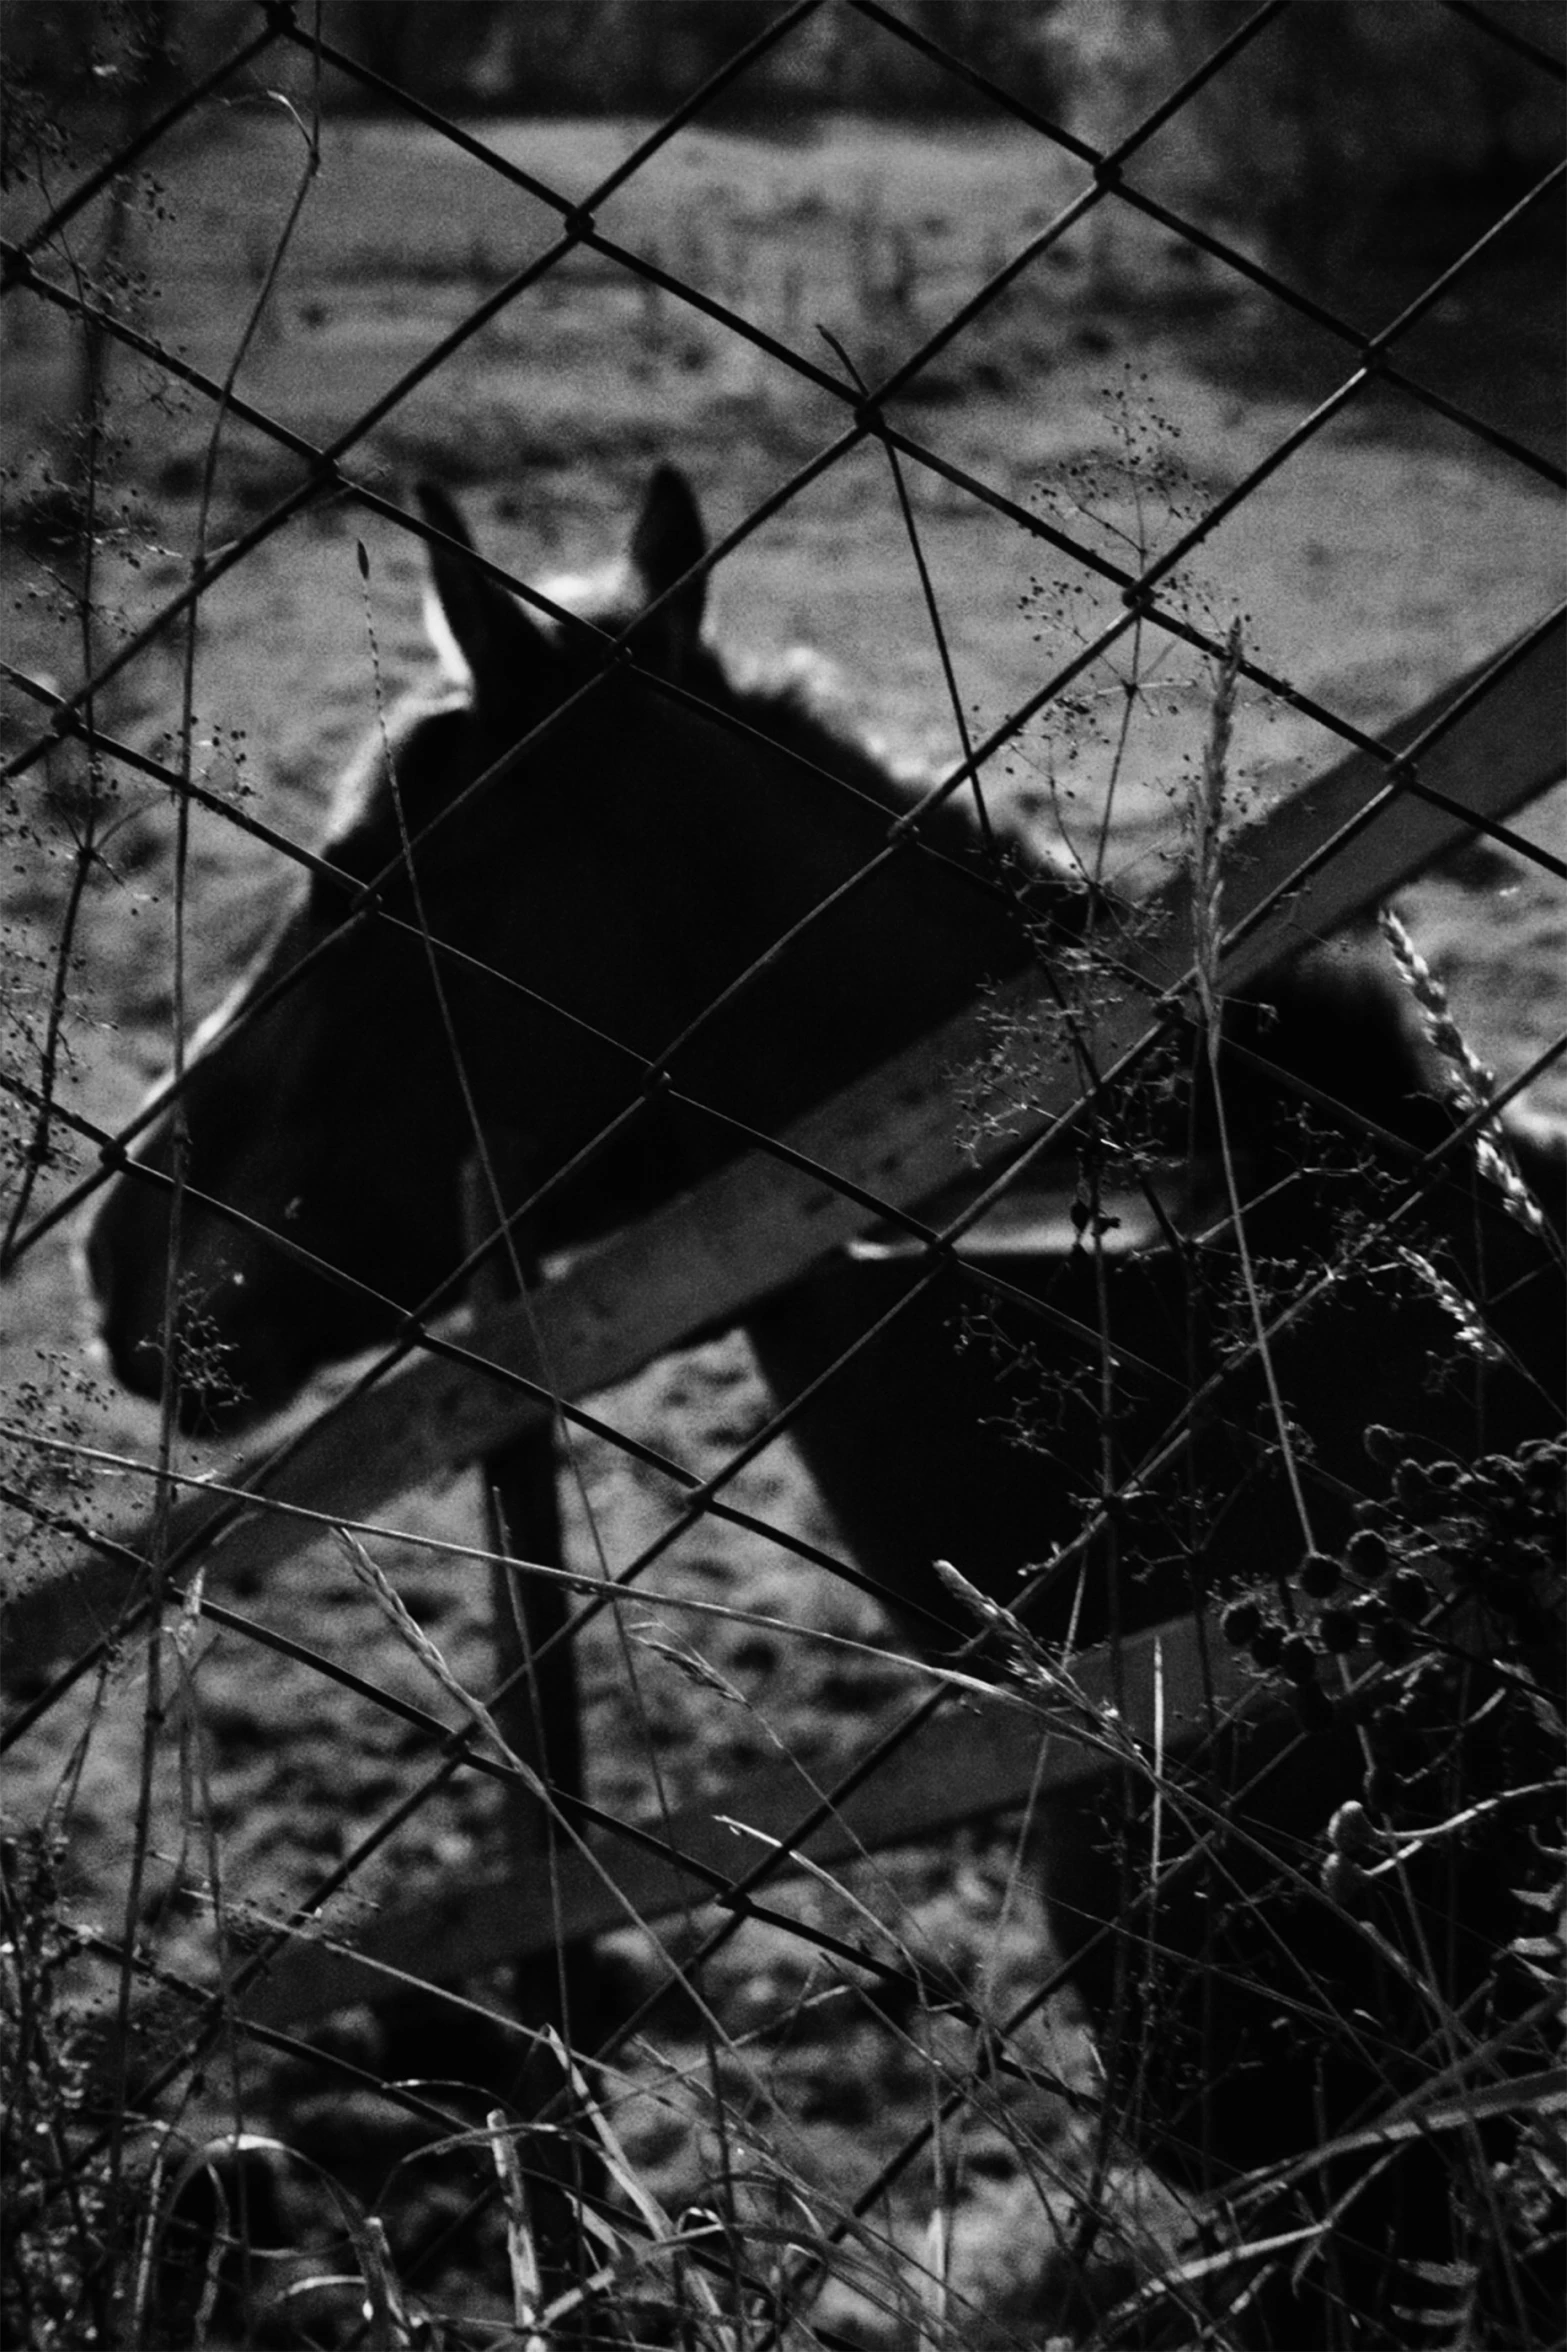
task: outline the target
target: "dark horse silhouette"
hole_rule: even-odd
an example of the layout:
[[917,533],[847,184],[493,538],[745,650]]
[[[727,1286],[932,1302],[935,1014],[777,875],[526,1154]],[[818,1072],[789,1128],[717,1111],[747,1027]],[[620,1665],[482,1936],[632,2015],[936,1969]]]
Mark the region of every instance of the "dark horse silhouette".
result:
[[[914,794],[790,686],[737,683],[702,634],[705,546],[687,486],[671,468],[656,474],[618,579],[597,585],[588,610],[633,658],[608,660],[603,634],[536,617],[474,559],[457,513],[438,492],[424,499],[442,627],[462,659],[463,680],[398,712],[365,750],[318,870],[232,1003],[198,1034],[184,1091],[134,1158],[156,1178],[184,1162],[176,1238],[169,1186],[124,1170],[106,1192],[87,1250],[104,1336],[119,1376],[155,1394],[164,1375],[163,1323],[170,1256],[206,1351],[177,1367],[196,1422],[228,1422],[287,1400],[322,1362],[390,1336],[463,1256],[460,1174],[482,1137],[539,1259],[634,1218],[969,1004],[985,984],[1040,958],[1068,971],[1116,922],[1096,893],[960,807],[898,829]],[[945,1554],[1002,1597],[1072,1535],[1090,1502],[1111,1498],[1028,1621],[1043,1639],[1094,1641],[1221,1597],[1247,1608],[1315,1704],[1224,1737],[1232,1844],[1208,1854],[1212,1813],[1174,1807],[1163,1847],[1192,1849],[1156,1910],[1119,1874],[1123,1840],[1082,1840],[1061,1877],[1065,1933],[1085,1946],[1085,1976],[1105,2015],[1133,2021],[1141,2004],[1162,2029],[1131,2051],[1165,2155],[1206,2175],[1296,2158],[1434,2072],[1428,2000],[1314,1889],[1313,1841],[1394,1747],[1375,1748],[1364,1710],[1335,1709],[1314,1606],[1290,1585],[1304,1552],[1346,1577],[1329,1650],[1379,1620],[1371,1558],[1406,1558],[1367,1424],[1418,1429],[1420,1465],[1474,1468],[1558,1427],[1559,1252],[1504,1213],[1503,1193],[1452,1152],[1423,1171],[1424,1199],[1382,1239],[1377,1220],[1408,1189],[1409,1169],[1454,1133],[1403,991],[1366,944],[1321,947],[1229,1007],[1218,1058],[1230,1156],[1254,1273],[1275,1308],[1317,1283],[1321,1299],[1255,1357],[1216,1169],[1213,1078],[1203,1054],[1180,1040],[1082,1135],[1062,1245],[1027,1229],[975,1239],[1016,1292],[1104,1333],[1106,1348],[1081,1352],[1016,1297],[979,1313],[955,1273],[925,1288],[803,1415],[797,1428],[860,1564],[919,1614],[920,1640],[972,1631],[931,1565]],[[918,1271],[889,1248],[828,1267],[747,1320],[763,1369],[787,1397],[912,1288]],[[1440,2002],[1465,2048],[1484,2040],[1500,1885],[1466,1863],[1460,1887],[1450,1849],[1404,1874],[1440,1922]],[[1406,2230],[1408,2209],[1307,2166],[1291,2182],[1303,2213],[1343,2212],[1325,2243],[1376,2246]],[[1428,1675],[1426,1740],[1457,1739],[1501,1671],[1482,1639],[1464,1649],[1463,1687]],[[1128,1481],[1180,1408],[1219,1370],[1202,1419],[1157,1478]],[[1519,1165],[1557,1217],[1562,1155],[1519,1134]],[[1362,2155],[1428,2203],[1442,2170]],[[864,866],[882,860],[726,998],[769,951]],[[1115,1792],[1118,1831],[1136,1816],[1136,1790]],[[1030,1443],[1009,1446],[996,1423],[1026,1420]],[[1093,1931],[1121,1905],[1120,1947]]]

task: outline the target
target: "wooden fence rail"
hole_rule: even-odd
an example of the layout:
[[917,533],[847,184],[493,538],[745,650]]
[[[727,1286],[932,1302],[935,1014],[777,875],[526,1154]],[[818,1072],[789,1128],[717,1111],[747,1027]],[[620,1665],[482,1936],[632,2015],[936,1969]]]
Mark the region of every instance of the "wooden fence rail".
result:
[[[549,1874],[522,1884],[508,1860],[363,1921],[351,1946],[317,1930],[295,1938],[245,1996],[243,2014],[258,2025],[299,2027],[348,2005],[460,1979],[632,1923],[642,1927],[724,1898],[764,1855],[768,1841],[789,1841],[820,1806],[821,1787],[788,1758],[765,1764],[664,1818],[650,1815],[619,1830],[607,1825],[575,1847],[558,1838]],[[1245,1705],[1257,1680],[1222,1640],[1189,1616],[1125,1638],[1115,1658],[1100,1649],[1073,1662],[1071,1695],[1058,1703],[964,1694],[899,1747],[896,1770],[868,1775],[796,1849],[818,1867],[932,1838],[989,1815],[1052,1802],[1102,1775],[1123,1740],[1150,1760],[1180,1756],[1219,1719]],[[1107,1734],[1102,1710],[1118,1708],[1117,1731]]]
[[[168,1542],[181,1565],[206,1552],[219,1583],[278,1565],[317,1532],[268,1501],[362,1521],[456,1467],[479,1460],[550,1411],[552,1398],[576,1401],[614,1385],[703,1330],[731,1322],[877,1220],[872,1202],[912,1212],[976,1169],[961,1142],[956,1074],[981,1065],[999,1019],[1025,1020],[1049,1004],[1040,977],[1030,971],[810,1114],[782,1138],[792,1158],[756,1151],[589,1253],[527,1298],[445,1326],[462,1356],[417,1355],[345,1401],[295,1414],[223,1475],[222,1485],[255,1493],[253,1510],[201,1489],[185,1493],[169,1512]],[[1229,945],[1220,977],[1233,994],[1304,945],[1350,923],[1474,833],[1496,825],[1564,775],[1567,628],[1560,613],[1523,646],[1474,671],[1397,724],[1385,739],[1396,754],[1421,746],[1409,771],[1394,771],[1357,751],[1267,814],[1237,843],[1223,904]],[[1178,879],[1158,896],[1122,960],[1125,990],[1086,1018],[1089,1048],[1102,1074],[1139,1050],[1158,1026],[1160,1003],[1188,981],[1191,936],[1186,884]],[[18,1656],[53,1653],[112,1624],[132,1572],[124,1562],[92,1557],[12,1604],[8,1630]],[[980,1149],[998,1159],[1072,1110],[1080,1092],[1074,1074],[1043,1075],[1007,1138]],[[150,1539],[145,1520],[121,1538],[133,1555]],[[535,1384],[531,1394],[486,1367]]]

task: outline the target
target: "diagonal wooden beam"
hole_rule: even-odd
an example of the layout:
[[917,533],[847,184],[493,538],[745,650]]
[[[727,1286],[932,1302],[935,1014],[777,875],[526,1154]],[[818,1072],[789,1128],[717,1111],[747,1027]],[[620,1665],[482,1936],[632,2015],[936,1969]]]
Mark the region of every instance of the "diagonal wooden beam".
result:
[[[341,1407],[294,1418],[295,1447],[281,1470],[270,1466],[277,1430],[226,1474],[225,1484],[254,1490],[258,1507],[236,1519],[223,1500],[195,1492],[176,1502],[167,1524],[170,1546],[189,1557],[210,1540],[217,1574],[258,1573],[288,1557],[302,1541],[298,1523],[266,1509],[267,1497],[357,1519],[512,1440],[548,1410],[548,1395],[576,1401],[621,1381],[703,1329],[732,1322],[876,1220],[863,1197],[910,1210],[974,1171],[963,1147],[952,1073],[981,1065],[997,1021],[1047,1009],[1041,979],[1031,971],[808,1115],[783,1138],[793,1161],[756,1151],[583,1257],[526,1301],[450,1327],[476,1362],[417,1356]],[[1522,650],[1481,666],[1398,724],[1385,740],[1395,754],[1420,745],[1416,774],[1429,799],[1368,754],[1354,753],[1266,816],[1235,845],[1226,882],[1225,913],[1231,943],[1221,978],[1231,993],[1363,913],[1464,840],[1497,823],[1562,777],[1567,716],[1561,615]],[[1180,880],[1157,896],[1125,955],[1126,989],[1088,1018],[1089,1044],[1102,1073],[1142,1048],[1157,1022],[1159,1001],[1187,982],[1191,934],[1187,888]],[[71,1571],[77,1629],[111,1620],[126,1571],[98,1563]],[[1042,1080],[999,1152],[1072,1110],[1078,1083],[1068,1070]],[[28,1627],[58,1613],[63,1595],[46,1588],[16,1605],[12,1636],[20,1655],[37,1646]],[[535,1383],[540,1396],[507,1384],[507,1375]]]
[[[259,2025],[304,2027],[348,2004],[404,1998],[421,1983],[452,1982],[634,1922],[643,1926],[723,1897],[765,1854],[769,1840],[788,1840],[819,1804],[820,1786],[786,1759],[751,1773],[667,1819],[637,1822],[630,1841],[596,1833],[589,1848],[557,1837],[554,1870],[524,1879],[504,1866],[379,1913],[350,1946],[327,1936],[302,1936],[288,1947],[244,1999],[244,2016]],[[896,1771],[874,1773],[800,1847],[822,1867],[940,1835],[965,1822],[1059,1797],[1105,1774],[1118,1750],[1115,1738],[1093,1728],[1093,1712],[1117,1705],[1122,1729],[1146,1756],[1177,1755],[1251,1696],[1256,1680],[1205,1623],[1186,1617],[1124,1639],[1117,1661],[1106,1648],[1086,1653],[1069,1668],[1077,1696],[1071,1702],[1035,1704],[997,1698],[950,1705],[899,1749]]]

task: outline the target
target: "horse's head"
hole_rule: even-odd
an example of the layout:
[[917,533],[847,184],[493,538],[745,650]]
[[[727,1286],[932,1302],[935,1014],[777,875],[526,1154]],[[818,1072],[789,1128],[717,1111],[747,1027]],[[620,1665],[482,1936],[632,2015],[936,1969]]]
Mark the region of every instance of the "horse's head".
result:
[[[665,811],[665,866],[694,846],[680,837],[676,785],[711,758],[710,730],[627,669],[571,699],[606,662],[603,640],[537,620],[462,552],[470,543],[449,500],[424,491],[425,517],[457,544],[433,549],[433,634],[463,682],[394,714],[364,749],[315,873],[249,976],[189,1042],[185,1080],[107,1190],[90,1232],[86,1260],[113,1368],[134,1391],[158,1395],[171,1334],[186,1420],[214,1424],[283,1403],[315,1364],[386,1336],[459,1262],[461,1169],[484,1135],[518,1197],[583,1144],[638,1091],[637,1052],[656,1052],[684,1017],[648,928],[654,881],[648,799]],[[699,558],[706,542],[693,496],[677,472],[656,473],[620,572],[593,585],[591,618],[616,635]],[[702,583],[677,592],[630,642],[641,669],[715,690],[721,673],[701,642]],[[546,1242],[613,1219],[628,1190],[627,1154],[609,1150],[580,1178]],[[465,790],[522,746],[513,768],[462,801]],[[650,1183],[654,1146],[637,1135],[637,1176]]]
[[[651,1072],[676,1040],[675,1088],[749,1126],[783,1123],[970,999],[983,977],[1022,958],[1026,936],[971,870],[979,838],[966,812],[936,811],[930,840],[888,864],[887,819],[913,797],[868,751],[832,729],[790,683],[736,686],[702,636],[702,584],[678,585],[706,547],[692,492],[667,466],[654,479],[619,570],[560,591],[578,615],[627,640],[628,661],[590,630],[538,620],[479,564],[450,501],[427,491],[424,512],[448,543],[432,547],[434,633],[459,681],[378,728],[345,785],[323,859],[253,972],[190,1041],[184,1078],[104,1197],[86,1251],[106,1345],[120,1378],[156,1396],[171,1343],[186,1420],[214,1425],[279,1406],[318,1364],[387,1338],[461,1266],[465,1169],[483,1150],[511,1206],[531,1201],[526,1244],[539,1253],[574,1245],[643,1212],[738,1149],[733,1129],[685,1106]],[[867,863],[877,879],[774,960],[776,942]]]

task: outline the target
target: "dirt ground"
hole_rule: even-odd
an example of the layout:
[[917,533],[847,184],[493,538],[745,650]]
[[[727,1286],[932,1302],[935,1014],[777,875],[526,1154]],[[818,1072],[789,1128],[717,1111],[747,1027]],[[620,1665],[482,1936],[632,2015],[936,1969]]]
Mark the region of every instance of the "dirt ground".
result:
[[[353,463],[395,497],[422,471],[458,486],[485,550],[530,579],[613,555],[648,464],[666,454],[686,465],[721,533],[847,421],[840,403],[593,253],[576,253],[375,429]],[[1353,364],[1328,341],[1279,340],[1202,268],[1171,298],[1169,254],[1140,235],[1077,237],[940,360],[900,420],[945,457],[1103,545],[1153,549],[1271,448]],[[1222,625],[1237,610],[1260,660],[1363,728],[1377,730],[1511,638],[1563,592],[1557,502],[1536,476],[1387,394],[1320,431],[1206,542],[1179,589]],[[1066,185],[1025,135],[909,134],[845,123],[788,147],[695,131],[600,212],[601,229],[734,304],[837,376],[820,320],[874,379],[1058,206]],[[904,2026],[833,1985],[781,1931],[748,1927],[703,1981],[727,2044],[679,2005],[628,2053],[607,2096],[629,2163],[672,2212],[704,2200],[721,2170],[751,2178],[750,2196],[846,2201],[929,2107],[929,2039],[955,2070],[971,2059],[950,2019]],[[866,1602],[786,1553],[709,1524],[667,1554],[629,1626],[595,1628],[584,1661],[592,1795],[639,1809],[652,1771],[675,1803],[782,1748],[828,1770],[896,1709],[908,1684]],[[242,395],[323,442],[555,233],[550,212],[417,130],[332,125],[323,169],[236,381]],[[213,1899],[255,1919],[282,1912],[416,1774],[426,1753],[406,1725],[222,1633],[196,1639],[184,1733],[164,1742],[142,1922],[170,1967],[207,1972]],[[192,694],[202,774],[289,837],[316,840],[347,755],[424,660],[418,548],[345,500],[294,521],[204,596]],[[825,647],[845,710],[901,761],[946,762],[957,743],[884,453],[861,447],[723,564],[716,629],[758,662]],[[171,807],[129,773],[78,927],[66,1104],[112,1128],[167,1058],[174,1010]],[[159,163],[169,218],[137,225],[150,327],[221,376],[269,265],[302,157],[289,124],[249,116]],[[912,496],[965,704],[994,724],[1110,605],[1091,579],[933,473],[911,469]],[[1524,858],[1486,850],[1408,892],[1405,912],[1482,1055],[1508,1076],[1561,1030],[1567,892]],[[131,1854],[142,1675],[128,1658],[100,1698],[79,1691],[7,1759],[8,1821],[65,1825],[74,1912],[116,1932]],[[972,1835],[794,1898],[840,1920],[871,1894],[994,2015],[1010,2007],[1049,1949],[1037,1884],[1013,1875],[1008,1841]],[[1000,2320],[1065,2307],[1061,2209],[1016,2160],[1020,2133],[1070,2166],[1074,2126],[1034,2081],[999,2121],[976,2104],[940,2159],[964,2179],[952,2276]],[[126,528],[99,560],[99,658],[180,584],[195,537],[209,414],[119,360],[109,486]],[[21,520],[41,511],[45,420],[69,406],[73,361],[52,313],[22,306],[8,366],[14,516],[5,559],[7,658],[29,675],[75,683],[82,638],[53,580],[66,559]],[[156,1414],[96,1385],[65,1225],[31,1248],[8,1286],[0,1356],[16,1422],[73,1427],[97,1447],[148,1460]],[[186,1012],[207,1010],[265,937],[292,887],[278,860],[217,818],[198,813],[189,844]],[[7,788],[10,978],[24,1034],[56,953],[77,799],[68,754]],[[702,1474],[759,1423],[766,1400],[734,1337],[654,1369],[595,1409]],[[1186,762],[1200,741],[1200,682],[1150,650],[1170,689],[1138,719],[1110,818],[1115,878],[1147,888],[1175,852]],[[428,1708],[444,1704],[331,1544],[305,1552],[246,1607]],[[1105,673],[1084,713],[1037,728],[988,783],[1040,829],[1097,827],[1123,680]],[[369,2201],[418,2168],[386,2113],[244,2060],[250,2114],[331,2164]],[[331,1914],[336,1923],[473,1863],[497,1837],[489,1788],[461,1778],[418,1813]],[[667,1486],[595,1440],[565,1479],[569,1563],[588,1571],[627,1560],[674,1508]],[[488,1681],[483,1584],[442,1557],[389,1541],[380,1556],[461,1680]],[[105,690],[97,723],[138,748],[165,749],[178,725],[184,644],[168,629]],[[631,126],[488,125],[498,151],[574,197],[627,149]],[[1333,758],[1309,720],[1255,697],[1241,711],[1238,766],[1260,802]],[[216,456],[209,540],[220,546],[288,488],[292,461],[235,422]],[[1503,272],[1423,354],[1439,375],[1494,393],[1520,279]],[[741,1476],[737,1502],[823,1544],[834,1537],[791,1452],[779,1445]],[[724,1600],[847,1638],[848,1648],[665,1614],[658,1596]],[[477,1500],[467,1479],[398,1507],[409,1533],[475,1541]],[[894,2341],[897,2324],[849,2264],[827,2307],[855,2342]],[[918,2252],[937,2177],[927,2157],[887,2207],[892,2240]],[[1039,2028],[1037,2066],[1086,2082],[1087,2046],[1065,2018]],[[1157,2183],[1129,2171],[1119,2184],[1130,2235],[1173,2225]],[[1523,833],[1567,855],[1567,804],[1558,792],[1519,821]],[[100,1474],[82,1500],[100,1518],[135,1509],[137,1481]],[[336,2029],[365,2065],[394,2063],[369,2012]],[[656,1958],[629,1936],[618,1962],[635,1991],[658,1981]],[[421,2220],[456,2203],[454,2181],[425,2166]],[[1536,1087],[1538,1109],[1567,1117],[1567,1066]],[[470,2268],[449,2291],[480,2315],[492,2296]],[[8,1573],[36,1574],[36,1547],[19,1529]],[[215,2070],[192,2131],[227,2112]],[[1522,384],[1512,425],[1528,438],[1540,400]],[[17,698],[6,743],[27,740],[29,708]]]

